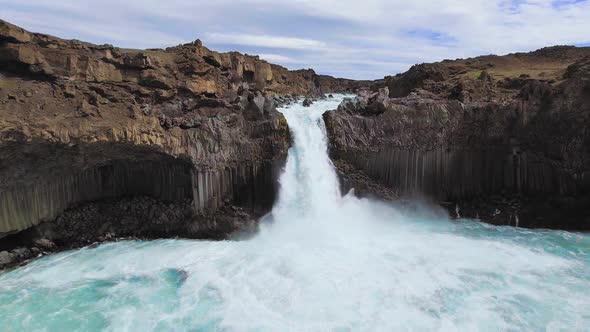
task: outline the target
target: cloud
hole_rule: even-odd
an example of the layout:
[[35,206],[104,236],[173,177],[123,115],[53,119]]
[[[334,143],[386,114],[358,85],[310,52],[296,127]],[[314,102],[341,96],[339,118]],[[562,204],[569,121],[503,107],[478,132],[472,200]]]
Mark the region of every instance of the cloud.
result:
[[261,58],[272,63],[283,63],[290,64],[299,62],[296,59],[286,56],[278,54],[258,54]]
[[243,45],[256,46],[270,48],[297,49],[315,49],[324,48],[326,44],[317,40],[266,35],[240,34],[209,33],[206,38],[210,41],[216,43],[239,45]]
[[403,0],[218,0],[214,1],[174,0],[163,2],[159,0],[103,0],[99,2],[90,0],[0,0],[0,17],[31,30],[55,34],[62,37],[82,39],[97,43],[110,43],[124,47],[164,47],[200,38],[211,48],[225,51],[235,50],[252,54],[262,54],[265,59],[294,69],[313,68],[322,73],[355,78],[378,78],[405,70],[414,63],[437,61],[447,58],[467,57],[483,54],[503,54],[518,51],[528,51],[555,44],[588,44],[590,40],[590,1],[586,0]]
[[[116,25],[105,24],[101,22],[73,17],[65,17],[51,13],[42,13],[32,16],[27,15],[17,11],[4,10],[1,12],[12,19],[8,20],[25,27],[32,26],[31,30],[48,34],[56,35],[63,38],[87,40],[99,43],[110,43],[127,47],[145,48],[179,44],[188,41],[182,39],[177,36],[158,31],[151,31],[148,39],[137,39],[137,36],[143,35],[147,29],[145,25],[123,23]],[[61,24],[54,24],[57,20]]]

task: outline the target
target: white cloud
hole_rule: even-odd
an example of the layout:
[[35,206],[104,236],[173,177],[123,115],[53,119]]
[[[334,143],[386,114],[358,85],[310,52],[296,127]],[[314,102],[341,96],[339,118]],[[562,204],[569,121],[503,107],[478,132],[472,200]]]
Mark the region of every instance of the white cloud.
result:
[[298,49],[315,49],[324,48],[326,44],[317,40],[296,38],[279,36],[263,35],[241,34],[209,33],[206,38],[210,42],[227,44],[242,45],[255,46],[271,48]]
[[261,53],[263,54],[258,54],[261,58],[272,63],[283,64],[290,64],[299,62],[296,59],[286,56],[278,54],[267,54]]
[[[140,48],[157,47],[167,45],[174,45],[187,42],[179,37],[158,31],[149,31],[149,38],[136,38],[146,33],[146,29],[140,25],[129,22],[123,22],[117,25],[105,24],[99,21],[90,20],[71,17],[66,17],[49,13],[42,13],[32,16],[27,15],[17,11],[7,10],[2,11],[3,17],[8,16],[12,22],[26,27],[33,26],[32,31],[56,35],[63,38],[74,39],[83,39],[88,38],[94,41],[108,41],[112,43],[121,44],[126,47],[136,47]],[[56,21],[60,22],[60,24],[51,23]]]

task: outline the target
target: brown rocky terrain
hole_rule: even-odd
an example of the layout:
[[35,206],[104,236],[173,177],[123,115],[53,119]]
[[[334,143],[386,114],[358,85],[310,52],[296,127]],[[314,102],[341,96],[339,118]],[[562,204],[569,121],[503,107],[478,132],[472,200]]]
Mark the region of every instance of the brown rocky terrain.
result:
[[[220,53],[209,50],[198,40],[192,43],[164,49],[135,50],[68,40],[27,31],[0,20],[0,252],[4,250],[0,263],[27,258],[49,248],[78,246],[101,239],[122,236],[170,236],[220,238],[249,223],[272,206],[275,194],[276,176],[289,146],[289,131],[285,120],[275,108],[277,104],[289,102],[295,95],[320,96],[325,92],[346,91],[358,87],[358,82],[318,75],[312,70],[291,71],[251,56],[234,52]],[[27,247],[12,253],[7,251],[23,245]]]
[[337,79],[307,70],[292,71],[248,55],[214,52],[197,41],[165,49],[131,50],[32,33],[0,20],[0,267],[8,266],[47,252],[126,237],[154,238],[179,237],[219,239],[241,229],[254,227],[259,216],[268,211],[274,202],[277,176],[291,143],[286,121],[275,108],[300,96],[315,98],[331,92],[350,92],[373,85],[324,115],[330,141],[330,153],[346,188],[355,187],[356,193],[389,199],[420,196],[446,206],[452,216],[480,219],[494,224],[579,230],[590,230],[590,48],[558,46],[527,53],[472,58],[417,65],[405,73],[373,82]]
[[556,46],[529,53],[481,57],[414,66],[405,73],[376,82],[371,91],[362,92],[358,98],[343,103],[338,110],[325,113],[325,119],[331,143],[331,155],[339,169],[345,173],[358,172],[395,191],[398,196],[409,195],[425,196],[446,206],[453,216],[477,218],[496,224],[563,229],[590,230],[590,67],[590,48]]

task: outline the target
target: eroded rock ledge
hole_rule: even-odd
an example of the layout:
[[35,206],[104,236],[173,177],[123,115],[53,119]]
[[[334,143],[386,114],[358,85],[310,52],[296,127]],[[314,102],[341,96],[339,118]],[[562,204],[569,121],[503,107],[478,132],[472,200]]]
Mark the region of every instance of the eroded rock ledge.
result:
[[[272,207],[276,188],[276,179],[290,143],[289,131],[285,120],[276,109],[277,105],[291,101],[295,95],[319,96],[326,92],[354,90],[360,82],[318,75],[312,70],[291,71],[258,58],[233,52],[219,53],[209,50],[199,41],[165,49],[133,50],[69,40],[29,32],[0,20],[0,250],[4,259],[21,260],[56,244],[58,248],[82,245],[108,237],[131,236],[146,237],[169,236],[220,238],[250,222]],[[20,245],[28,245],[27,254],[21,250],[13,255],[9,251]]]
[[590,230],[590,92],[590,48],[555,47],[526,54],[518,54],[501,57],[492,56],[415,66],[406,73],[383,80],[354,100],[345,101],[337,110],[326,113],[324,117],[330,140],[330,152],[338,167],[347,174],[352,168],[394,191],[399,196],[417,196],[432,199],[446,206],[453,217],[477,218],[494,224],[536,228]]

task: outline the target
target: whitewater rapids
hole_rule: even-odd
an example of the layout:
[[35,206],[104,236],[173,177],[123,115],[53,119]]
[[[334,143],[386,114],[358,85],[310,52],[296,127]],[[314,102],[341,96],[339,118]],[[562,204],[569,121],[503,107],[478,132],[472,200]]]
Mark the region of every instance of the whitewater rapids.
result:
[[298,104],[280,110],[286,117],[294,138],[281,183],[279,198],[272,212],[262,220],[260,232],[250,239],[220,242],[177,240],[119,242],[53,255],[0,275],[0,331],[403,331],[541,331],[590,331],[590,235],[556,231],[534,231],[509,227],[496,227],[472,221],[451,221],[443,214],[428,208],[408,212],[383,203],[341,195],[336,174],[328,157],[326,137],[321,116],[324,111],[336,108],[344,96],[337,96],[305,108]]

